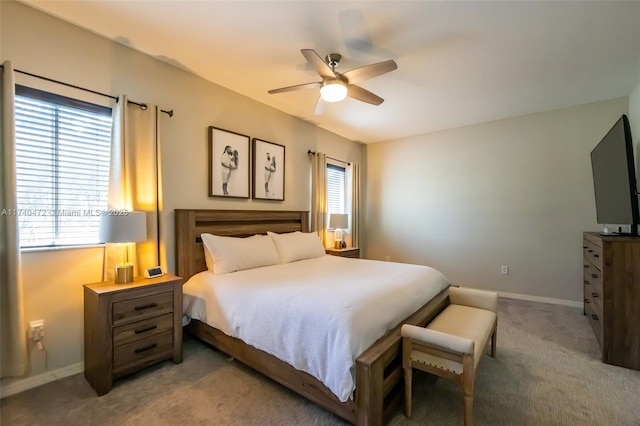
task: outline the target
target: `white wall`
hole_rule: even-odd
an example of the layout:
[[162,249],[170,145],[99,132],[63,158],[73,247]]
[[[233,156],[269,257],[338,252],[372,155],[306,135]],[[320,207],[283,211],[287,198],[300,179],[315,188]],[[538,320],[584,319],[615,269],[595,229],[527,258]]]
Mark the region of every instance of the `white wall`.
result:
[[[640,145],[640,77],[638,83],[632,92],[629,97],[629,118],[632,136],[634,140],[634,146],[637,152]],[[636,169],[640,170],[640,163],[636,155]],[[639,73],[640,76],[640,70]]]
[[[310,203],[309,168],[308,149],[322,151],[333,157],[364,163],[364,147],[197,77],[189,73],[13,1],[0,1],[0,61],[12,60],[15,68],[114,95],[127,94],[131,100],[158,104],[162,109],[174,109],[174,118],[161,115],[164,210],[161,216],[163,243],[167,250],[169,271],[174,269],[173,209],[178,208],[308,210]],[[45,342],[49,351],[48,370],[54,370],[83,361],[82,284],[101,279],[102,249],[86,249],[27,253],[23,254],[27,321],[45,318]],[[207,197],[207,128],[211,125],[227,129],[281,144],[286,146],[286,181],[284,202],[233,200]],[[109,104],[110,100],[19,75],[15,76],[19,83],[91,101]],[[30,376],[44,372],[42,354],[33,352]],[[3,386],[13,381],[3,380]]]
[[[366,253],[367,257],[430,265],[440,269],[454,284],[534,296],[577,301],[582,300],[581,255],[582,231],[597,229],[589,153],[620,116],[628,111],[628,98],[613,100],[482,124],[367,146]],[[510,275],[500,275],[501,264],[510,266]]]

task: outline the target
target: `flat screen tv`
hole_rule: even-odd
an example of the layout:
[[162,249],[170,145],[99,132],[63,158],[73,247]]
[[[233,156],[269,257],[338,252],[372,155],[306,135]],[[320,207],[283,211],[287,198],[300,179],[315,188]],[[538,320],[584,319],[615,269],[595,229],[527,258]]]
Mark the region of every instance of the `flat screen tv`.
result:
[[629,122],[626,114],[621,117],[593,150],[591,156],[596,206],[597,216],[597,223],[605,225],[630,225],[630,235],[638,235],[639,216],[637,186],[633,148],[633,144]]

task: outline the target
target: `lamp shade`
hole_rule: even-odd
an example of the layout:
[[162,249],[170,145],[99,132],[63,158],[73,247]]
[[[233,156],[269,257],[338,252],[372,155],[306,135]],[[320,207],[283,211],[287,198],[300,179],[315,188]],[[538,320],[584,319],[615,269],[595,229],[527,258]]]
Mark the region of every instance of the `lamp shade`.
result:
[[100,217],[100,227],[99,234],[100,242],[109,243],[129,243],[145,241],[147,239],[146,220],[146,212],[131,212],[122,212],[122,214],[106,215]]
[[347,229],[348,227],[348,214],[330,214],[329,227],[329,228],[336,229]]
[[324,82],[320,90],[321,95],[322,99],[328,102],[337,102],[343,100],[346,96],[348,91],[346,84],[342,81],[337,79],[335,80],[331,80]]

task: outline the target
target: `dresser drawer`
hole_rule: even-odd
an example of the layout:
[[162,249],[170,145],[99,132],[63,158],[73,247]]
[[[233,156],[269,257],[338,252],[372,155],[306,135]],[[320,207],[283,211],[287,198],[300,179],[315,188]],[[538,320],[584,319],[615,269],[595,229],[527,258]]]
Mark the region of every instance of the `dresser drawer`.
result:
[[118,346],[159,334],[173,329],[173,324],[174,318],[172,313],[168,313],[160,316],[156,316],[151,318],[116,327],[113,329],[113,342],[115,346]]
[[589,298],[597,299],[600,305],[602,305],[603,291],[603,285],[602,272],[595,267],[589,260],[583,258],[584,266],[584,284],[585,298],[588,293]]
[[116,325],[133,320],[137,320],[159,315],[173,312],[173,292],[167,292],[118,302],[113,303],[113,324]]
[[588,318],[591,325],[593,329],[600,347],[604,346],[603,345],[603,329],[602,320],[603,318],[601,309],[596,304],[592,302],[593,303],[585,303],[585,313]]
[[114,348],[113,368],[116,372],[120,367],[127,368],[138,363],[144,363],[152,361],[172,353],[173,346],[173,335],[170,331],[130,343],[119,346]]
[[591,261],[595,266],[597,268],[601,271],[603,268],[602,263],[603,265],[602,258],[602,248],[591,241],[584,239],[583,242],[583,249],[584,257]]

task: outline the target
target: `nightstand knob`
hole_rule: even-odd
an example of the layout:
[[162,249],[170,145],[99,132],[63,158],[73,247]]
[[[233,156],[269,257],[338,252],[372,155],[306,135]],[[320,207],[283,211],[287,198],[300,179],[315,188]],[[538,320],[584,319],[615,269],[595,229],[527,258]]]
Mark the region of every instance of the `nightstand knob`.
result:
[[150,325],[150,326],[140,329],[135,330],[134,333],[137,334],[138,334],[158,328],[157,327],[157,325]]
[[150,308],[156,307],[159,305],[156,303],[149,303],[144,305],[138,306],[137,305],[134,309],[138,311],[138,310],[142,310]]
[[153,349],[157,347],[157,344],[154,343],[137,349],[136,348],[134,352],[137,354]]

